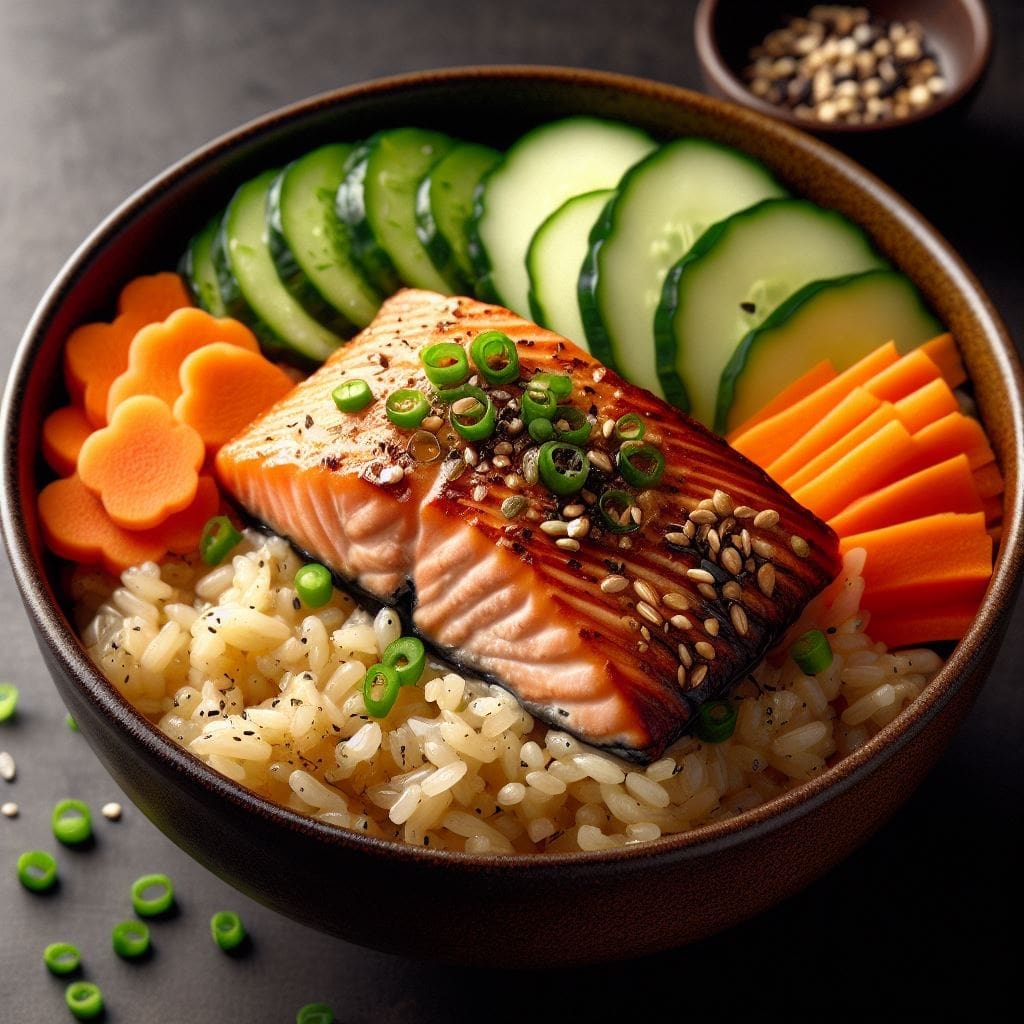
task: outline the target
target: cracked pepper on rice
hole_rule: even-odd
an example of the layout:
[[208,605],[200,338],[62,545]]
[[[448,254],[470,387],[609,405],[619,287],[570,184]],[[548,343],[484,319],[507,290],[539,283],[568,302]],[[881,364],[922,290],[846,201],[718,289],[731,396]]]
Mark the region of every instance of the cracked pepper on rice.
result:
[[646,768],[631,764],[537,721],[503,689],[452,673],[430,662],[418,684],[401,688],[394,709],[381,721],[367,716],[361,685],[367,668],[401,632],[397,616],[386,608],[373,617],[339,592],[315,612],[303,608],[292,585],[300,560],[284,540],[249,530],[230,561],[212,570],[194,558],[128,568],[112,593],[109,577],[81,568],[71,585],[89,653],[114,687],[164,733],[226,776],[279,803],[337,826],[413,844],[478,853],[519,853],[609,849],[679,832],[750,809],[810,778],[861,745],[918,695],[942,662],[928,649],[891,652],[870,640],[859,606],[863,551],[847,552],[840,577],[806,609],[794,633],[814,626],[827,632],[834,655],[831,667],[814,677],[803,674],[789,657],[780,667],[763,662],[734,695],[739,714],[733,736],[715,745],[684,737]]

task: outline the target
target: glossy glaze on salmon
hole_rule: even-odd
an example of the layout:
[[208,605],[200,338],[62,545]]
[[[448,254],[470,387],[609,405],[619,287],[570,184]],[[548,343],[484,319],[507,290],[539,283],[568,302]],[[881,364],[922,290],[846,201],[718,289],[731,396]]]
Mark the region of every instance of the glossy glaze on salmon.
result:
[[[588,741],[639,761],[652,760],[685,731],[700,703],[726,694],[839,570],[836,535],[725,442],[647,392],[632,386],[573,344],[501,308],[410,289],[387,301],[372,324],[219,453],[216,468],[225,487],[248,513],[380,601],[407,603],[415,630],[454,661],[510,689],[535,715]],[[385,397],[395,389],[412,387],[433,393],[419,358],[423,348],[439,340],[468,345],[483,330],[501,330],[517,343],[521,381],[488,389],[499,419],[492,439],[466,443],[446,424],[433,439],[393,425],[385,415]],[[567,373],[575,384],[570,399],[594,424],[584,448],[590,471],[583,491],[560,499],[536,479],[529,465],[537,445],[522,426],[520,385],[541,371]],[[610,424],[626,413],[636,413],[646,425],[645,439],[665,455],[665,472],[658,486],[644,490],[626,485],[617,467],[618,440]],[[339,413],[330,395],[341,382],[365,378],[376,400],[359,414]],[[628,519],[616,533],[596,504],[607,490],[625,490],[637,503],[608,505]]]

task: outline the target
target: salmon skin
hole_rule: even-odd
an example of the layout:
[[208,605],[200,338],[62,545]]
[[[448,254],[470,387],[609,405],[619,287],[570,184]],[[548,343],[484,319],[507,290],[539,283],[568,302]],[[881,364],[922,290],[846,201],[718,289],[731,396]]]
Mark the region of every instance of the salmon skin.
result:
[[[505,310],[465,298],[407,289],[386,302],[373,323],[220,451],[216,464],[221,483],[247,513],[332,569],[338,577],[384,603],[408,597],[412,627],[451,660],[510,690],[539,719],[641,764],[654,759],[687,730],[702,703],[725,696],[796,619],[806,602],[836,576],[840,566],[836,535],[727,443],[656,397],[628,383],[572,343]],[[515,342],[520,364],[519,381],[487,387],[498,425],[488,441],[466,442],[446,422],[435,434],[397,427],[386,417],[385,397],[398,388],[418,388],[428,396],[439,419],[449,413],[426,378],[419,354],[435,341],[453,341],[466,348],[482,330],[501,330]],[[589,437],[578,446],[589,472],[583,490],[561,498],[536,479],[537,444],[523,424],[523,387],[539,372],[567,373],[574,386],[568,399],[592,424]],[[630,412],[647,428],[642,441],[664,454],[664,474],[656,486],[633,486],[622,477],[615,421]],[[359,413],[338,412],[331,391],[352,377],[367,380],[375,400]],[[639,460],[641,470],[657,469],[646,456]],[[556,428],[572,425],[556,412]]]

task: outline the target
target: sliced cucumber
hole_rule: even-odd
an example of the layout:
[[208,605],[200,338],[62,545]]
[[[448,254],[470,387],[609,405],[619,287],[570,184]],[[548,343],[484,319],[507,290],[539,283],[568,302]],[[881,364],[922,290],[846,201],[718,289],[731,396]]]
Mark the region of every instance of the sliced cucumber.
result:
[[[344,175],[345,164],[355,146],[348,144],[329,144],[314,150],[285,167],[270,189],[266,212],[271,253],[279,276],[298,301],[314,318],[340,332],[348,333],[353,325],[363,328],[373,319],[382,299],[364,278],[351,254],[351,241],[334,208],[335,195]],[[344,318],[333,325],[324,307]]]
[[474,195],[482,178],[502,157],[496,149],[473,143],[463,143],[458,145],[438,162],[420,184],[416,201],[416,216],[417,234],[435,266],[442,275],[457,282],[460,291],[470,291],[473,274],[466,228],[472,212]]
[[666,276],[661,299],[654,319],[659,373],[668,399],[709,427],[713,424],[721,374],[741,339],[764,320],[784,300],[811,281],[887,266],[861,229],[833,210],[826,210],[807,200],[769,199],[737,213],[708,229]]
[[378,133],[353,153],[335,200],[339,217],[351,230],[354,253],[373,284],[384,294],[390,294],[403,284],[450,294],[457,290],[454,282],[438,272],[416,233],[416,192],[421,181],[438,161],[455,145],[455,141],[444,134],[413,128],[401,128]]
[[216,270],[213,263],[212,250],[222,217],[218,215],[210,220],[201,231],[193,237],[182,259],[180,270],[199,306],[214,316],[223,317],[226,313],[223,301],[220,294]]
[[521,137],[483,181],[470,226],[471,252],[478,277],[477,292],[525,316],[529,311],[529,283],[525,260],[531,238],[541,223],[567,199],[587,192],[615,187],[627,169],[653,149],[655,144],[646,133],[625,124],[584,117],[572,117],[542,126]]
[[590,231],[615,191],[608,189],[594,191],[569,199],[545,220],[533,235],[526,257],[530,286],[529,299],[531,315],[537,322],[589,350],[577,295],[577,282],[587,250]]
[[615,198],[595,225],[579,285],[579,304],[591,351],[633,383],[664,396],[656,360],[653,321],[667,270],[687,252],[707,227],[758,201],[787,194],[763,165],[735,150],[703,139],[687,138],[663,145],[626,173]]
[[304,362],[322,362],[343,340],[311,317],[286,288],[277,275],[270,251],[266,221],[266,200],[271,186],[279,173],[272,169],[238,187],[225,212],[212,249],[220,293],[227,313],[249,325],[264,344]]
[[745,336],[722,372],[715,425],[721,434],[745,421],[792,381],[826,358],[830,360],[837,371],[843,371],[883,343],[893,339],[899,351],[904,353],[942,332],[942,327],[926,307],[914,285],[900,273],[887,270],[874,270],[830,280],[811,282],[789,298],[758,327]]

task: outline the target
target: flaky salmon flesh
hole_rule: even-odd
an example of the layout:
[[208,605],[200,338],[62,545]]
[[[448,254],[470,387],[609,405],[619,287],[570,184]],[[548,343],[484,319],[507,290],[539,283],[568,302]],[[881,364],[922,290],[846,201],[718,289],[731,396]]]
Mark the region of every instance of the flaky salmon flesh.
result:
[[[407,289],[385,303],[374,322],[220,451],[216,465],[221,482],[247,514],[330,568],[342,582],[408,613],[410,626],[450,661],[510,690],[533,715],[590,743],[639,762],[650,762],[686,731],[701,704],[721,697],[756,665],[803,608],[840,571],[836,535],[723,440],[643,389],[632,386],[576,345],[499,307],[464,298]],[[487,441],[466,441],[450,427],[450,412],[427,379],[420,357],[426,347],[442,340],[468,347],[479,332],[500,330],[515,342],[521,368],[517,382],[484,387],[497,412],[497,429]],[[537,444],[523,424],[523,385],[539,372],[568,374],[574,386],[567,400],[591,422],[590,437],[579,445],[589,473],[582,491],[560,498],[537,478]],[[631,412],[647,427],[643,440],[664,454],[664,476],[646,491],[623,480],[615,422]],[[398,428],[386,415],[386,397],[403,388],[418,388],[432,399],[431,431]],[[375,399],[359,413],[340,412],[331,397],[336,387],[357,377],[367,381]]]

